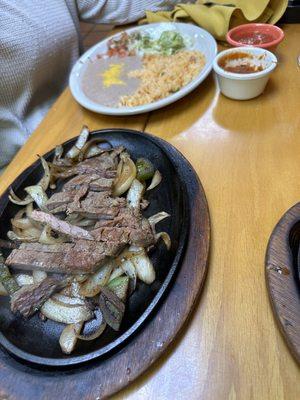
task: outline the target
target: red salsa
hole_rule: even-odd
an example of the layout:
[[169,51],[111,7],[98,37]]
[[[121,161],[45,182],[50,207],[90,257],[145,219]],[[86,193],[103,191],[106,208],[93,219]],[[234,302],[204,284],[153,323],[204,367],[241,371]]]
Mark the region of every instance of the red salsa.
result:
[[[255,73],[263,70],[263,67],[260,65],[256,65],[250,61],[254,59],[253,55],[245,52],[233,52],[235,53],[230,53],[224,56],[219,59],[218,64],[222,69],[226,71],[240,74],[244,74]],[[238,61],[235,63],[230,63],[233,61]]]
[[256,45],[260,45],[271,42],[275,39],[274,38],[271,34],[257,32],[253,32],[253,33],[246,34],[243,36],[237,39],[238,42],[242,44],[255,46]]

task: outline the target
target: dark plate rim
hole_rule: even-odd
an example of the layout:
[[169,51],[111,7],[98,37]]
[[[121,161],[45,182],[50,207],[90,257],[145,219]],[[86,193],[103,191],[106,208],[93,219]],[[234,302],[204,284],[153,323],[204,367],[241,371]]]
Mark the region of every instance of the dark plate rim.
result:
[[[123,133],[133,135],[136,137],[143,136],[159,147],[170,161],[177,173],[179,178],[183,193],[183,218],[187,221],[180,235],[178,247],[170,269],[163,283],[151,302],[144,312],[130,328],[115,340],[102,348],[79,356],[73,356],[58,358],[48,358],[34,355],[20,349],[8,340],[0,330],[0,345],[13,356],[29,363],[47,367],[68,367],[86,363],[104,356],[108,356],[112,351],[117,349],[126,344],[130,337],[134,335],[139,329],[143,329],[144,324],[162,299],[167,289],[172,289],[170,283],[175,273],[180,266],[180,262],[183,256],[188,235],[190,220],[189,215],[188,204],[185,194],[185,183],[174,162],[174,158],[179,155],[182,157],[181,153],[169,143],[161,139],[147,133],[141,131],[121,128],[112,128],[108,129],[95,130],[90,132],[91,135],[98,134],[104,134]],[[0,201],[4,199],[3,204],[0,208],[0,218],[8,203],[8,191],[10,187],[14,188],[17,185],[31,174],[41,161],[37,160],[20,174],[0,197]],[[68,144],[76,140],[77,136],[62,143],[64,145]],[[54,149],[52,149],[43,156],[46,158],[50,156]]]

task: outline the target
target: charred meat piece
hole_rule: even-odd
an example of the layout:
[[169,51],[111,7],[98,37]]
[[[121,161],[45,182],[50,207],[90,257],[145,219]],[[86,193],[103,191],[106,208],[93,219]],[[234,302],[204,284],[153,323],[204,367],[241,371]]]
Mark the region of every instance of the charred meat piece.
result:
[[26,318],[28,318],[41,308],[45,301],[49,299],[53,293],[61,289],[67,285],[67,280],[60,280],[50,277],[49,277],[38,283],[24,286],[13,294],[11,298],[11,310],[14,314],[18,312]]
[[34,210],[31,214],[31,218],[35,221],[43,224],[47,224],[49,226],[55,231],[71,237],[73,239],[78,239],[93,240],[93,238],[88,231],[80,227],[71,224],[65,221],[63,221],[50,214],[40,211]]
[[79,272],[93,273],[102,265],[106,262],[108,257],[113,257],[119,254],[125,246],[121,243],[92,242],[83,240],[78,240],[75,244],[74,248],[70,251],[64,255],[63,261],[68,270],[75,269]]
[[114,176],[110,178],[103,177],[99,177],[99,175],[94,174],[92,175],[78,175],[73,178],[66,183],[63,188],[63,191],[66,192],[77,190],[83,185],[88,185],[90,190],[95,191],[101,191],[99,192],[106,191],[110,193],[111,193],[114,181],[115,176]]
[[76,165],[76,174],[82,174],[80,175],[89,174],[96,174],[100,177],[109,178],[114,178],[116,171],[118,163],[118,157],[124,149],[123,147],[118,147],[111,151],[103,153],[100,155],[93,158],[88,159]]
[[115,198],[109,197],[107,193],[89,192],[85,199],[81,200],[80,204],[76,203],[75,201],[67,206],[67,213],[72,213],[74,212],[86,217],[90,218],[101,219],[112,219],[118,215],[121,209],[126,207],[126,200],[123,198]]
[[91,233],[97,241],[112,242],[121,243],[125,245],[130,244],[143,247],[149,247],[155,243],[155,239],[153,233],[149,224],[147,220],[143,219],[141,222],[141,225],[138,229],[134,229],[126,227],[102,227],[91,231]]
[[50,245],[46,244],[34,243],[22,243],[19,248],[18,250],[37,251],[39,252],[52,253],[66,252],[69,251],[74,248],[75,244],[73,243],[52,244]]
[[92,191],[107,192],[111,195],[114,183],[114,178],[99,178],[96,180],[92,181],[89,185],[89,186]]
[[99,176],[95,174],[91,174],[93,175],[78,175],[74,177],[64,184],[63,188],[63,192],[68,192],[72,191],[77,190],[83,185],[90,185],[91,182],[95,180],[99,179]]
[[139,212],[128,208],[121,209],[117,217],[110,221],[105,221],[105,220],[97,222],[95,226],[96,229],[90,232],[96,240],[109,241],[119,240],[128,244],[132,244],[137,246],[148,247],[155,243],[155,238],[148,220],[142,216]]
[[87,193],[89,189],[89,187],[87,183],[85,183],[80,186],[76,190],[74,189],[70,191],[60,192],[53,194],[48,201],[47,200],[46,206],[49,211],[55,210],[57,207],[66,206],[70,203],[74,202],[78,203]]
[[48,200],[46,205],[47,209],[53,213],[61,212],[66,211],[69,204],[73,203],[77,204],[78,207],[80,207],[80,201],[87,193],[89,189],[89,188],[88,184],[82,184],[76,191],[75,189],[71,191],[67,192],[60,192],[53,194],[49,200]]
[[67,243],[56,245],[44,245],[37,243],[25,243],[21,245],[19,249],[12,251],[5,263],[10,267],[25,270],[41,270],[49,272],[53,272],[73,274],[84,273],[94,273],[100,266],[106,262],[108,257],[117,256],[124,247],[123,243],[109,243],[81,240],[79,240],[74,243]]
[[86,183],[85,185],[83,185],[78,189],[75,197],[73,202],[75,207],[80,207],[80,202],[82,198],[86,195],[89,189],[89,187]]
[[147,219],[146,218],[142,218],[140,227],[136,229],[132,229],[130,233],[130,242],[128,243],[138,246],[144,247],[148,247],[154,244],[155,242],[155,238],[151,227]]
[[72,190],[74,191],[64,192],[59,192],[52,195],[49,199],[46,204],[47,210],[51,211],[59,207],[65,206],[65,210],[69,203],[73,202],[74,199],[76,195],[77,190]]
[[107,226],[112,227],[112,226],[119,227],[126,227],[136,229],[140,228],[141,224],[142,217],[141,213],[137,210],[132,209],[124,206],[124,207],[120,208],[118,214],[113,220],[109,221],[105,221],[100,220],[96,223],[95,228]]
[[93,158],[87,159],[81,162],[74,166],[67,168],[63,171],[57,174],[56,176],[62,178],[66,178],[71,177],[75,175],[98,175],[99,178],[115,178],[119,155],[123,150],[122,146],[111,151],[102,153],[102,154]]
[[[88,192],[89,188],[87,181],[78,186],[78,189],[73,189],[69,191],[65,191],[56,193],[51,196],[46,205],[47,209],[53,213],[67,211],[69,213],[78,211],[72,211],[82,208],[83,214],[89,214],[87,208],[99,208],[122,205],[126,205],[125,199],[108,197],[111,193],[112,189],[113,180],[109,180],[101,178],[93,182],[109,181],[109,184],[106,188],[103,184],[102,189],[94,192],[90,185],[90,192]],[[94,210],[91,214],[98,214]],[[83,177],[77,175],[76,179]],[[81,200],[82,204],[81,205],[79,200]],[[82,198],[86,195],[85,199]],[[72,186],[68,187],[71,189]]]
[[37,243],[31,244],[24,244],[17,250],[13,250],[11,254],[7,257],[6,263],[9,267],[24,270],[41,270],[49,272],[61,272],[72,273],[73,269],[73,265],[71,268],[64,265],[64,255],[73,249],[74,245],[68,243],[60,245],[41,245]]
[[125,245],[130,243],[130,230],[129,228],[107,227],[103,227],[92,231],[91,232],[97,241],[106,242],[118,243],[122,243],[125,247]]
[[9,249],[14,249],[18,247],[18,245],[14,242],[6,240],[0,239],[0,248]]
[[90,192],[86,198],[80,202],[80,210],[76,208],[76,212],[81,211],[83,215],[91,216],[93,211],[92,204],[107,206],[95,211],[97,218],[103,218],[96,225],[94,230],[89,231],[61,220],[50,214],[39,211],[33,211],[30,217],[36,221],[46,224],[56,231],[68,235],[73,243],[66,243],[54,245],[43,245],[38,243],[22,244],[19,249],[14,250],[6,260],[6,264],[13,267],[27,270],[36,269],[52,272],[57,272],[74,274],[79,273],[92,273],[110,257],[116,256],[127,244],[131,244],[144,247],[148,247],[155,243],[155,238],[148,220],[135,210],[127,208],[125,198],[112,198],[102,193]]

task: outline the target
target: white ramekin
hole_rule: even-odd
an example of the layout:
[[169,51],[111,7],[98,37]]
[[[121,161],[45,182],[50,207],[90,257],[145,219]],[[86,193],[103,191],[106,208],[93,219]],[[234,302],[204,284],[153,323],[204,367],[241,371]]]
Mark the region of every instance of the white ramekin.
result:
[[[270,74],[275,68],[277,64],[277,59],[275,55],[269,51],[261,48],[251,47],[239,47],[226,50],[219,53],[216,57],[213,63],[213,68],[216,74],[221,92],[227,97],[238,100],[247,100],[259,96],[264,90],[269,78]],[[233,53],[238,53],[240,52],[247,53],[256,56],[260,56],[264,55],[264,62],[266,66],[264,70],[253,73],[243,74],[228,72],[221,68],[218,63],[219,59],[228,54]]]

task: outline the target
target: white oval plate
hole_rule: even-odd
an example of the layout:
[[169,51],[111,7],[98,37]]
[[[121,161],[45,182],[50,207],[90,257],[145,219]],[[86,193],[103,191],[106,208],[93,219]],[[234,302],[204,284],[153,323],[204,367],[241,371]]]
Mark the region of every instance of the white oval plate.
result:
[[[107,52],[107,42],[112,36],[103,40],[84,53],[76,63],[71,72],[69,80],[70,89],[72,94],[79,104],[92,111],[103,114],[112,115],[133,115],[151,111],[164,107],[178,100],[186,95],[196,88],[208,75],[212,68],[213,61],[217,53],[217,45],[215,40],[212,35],[205,30],[195,25],[182,23],[155,23],[132,28],[125,31],[128,33],[138,31],[142,33],[152,33],[157,30],[175,30],[182,34],[190,36],[192,40],[192,44],[188,50],[196,50],[203,53],[206,60],[206,64],[197,77],[187,85],[177,92],[165,98],[155,102],[140,106],[132,107],[108,107],[95,102],[89,99],[83,92],[81,86],[81,80],[85,65],[88,60],[96,54]],[[121,33],[119,33],[113,36],[117,36]]]

